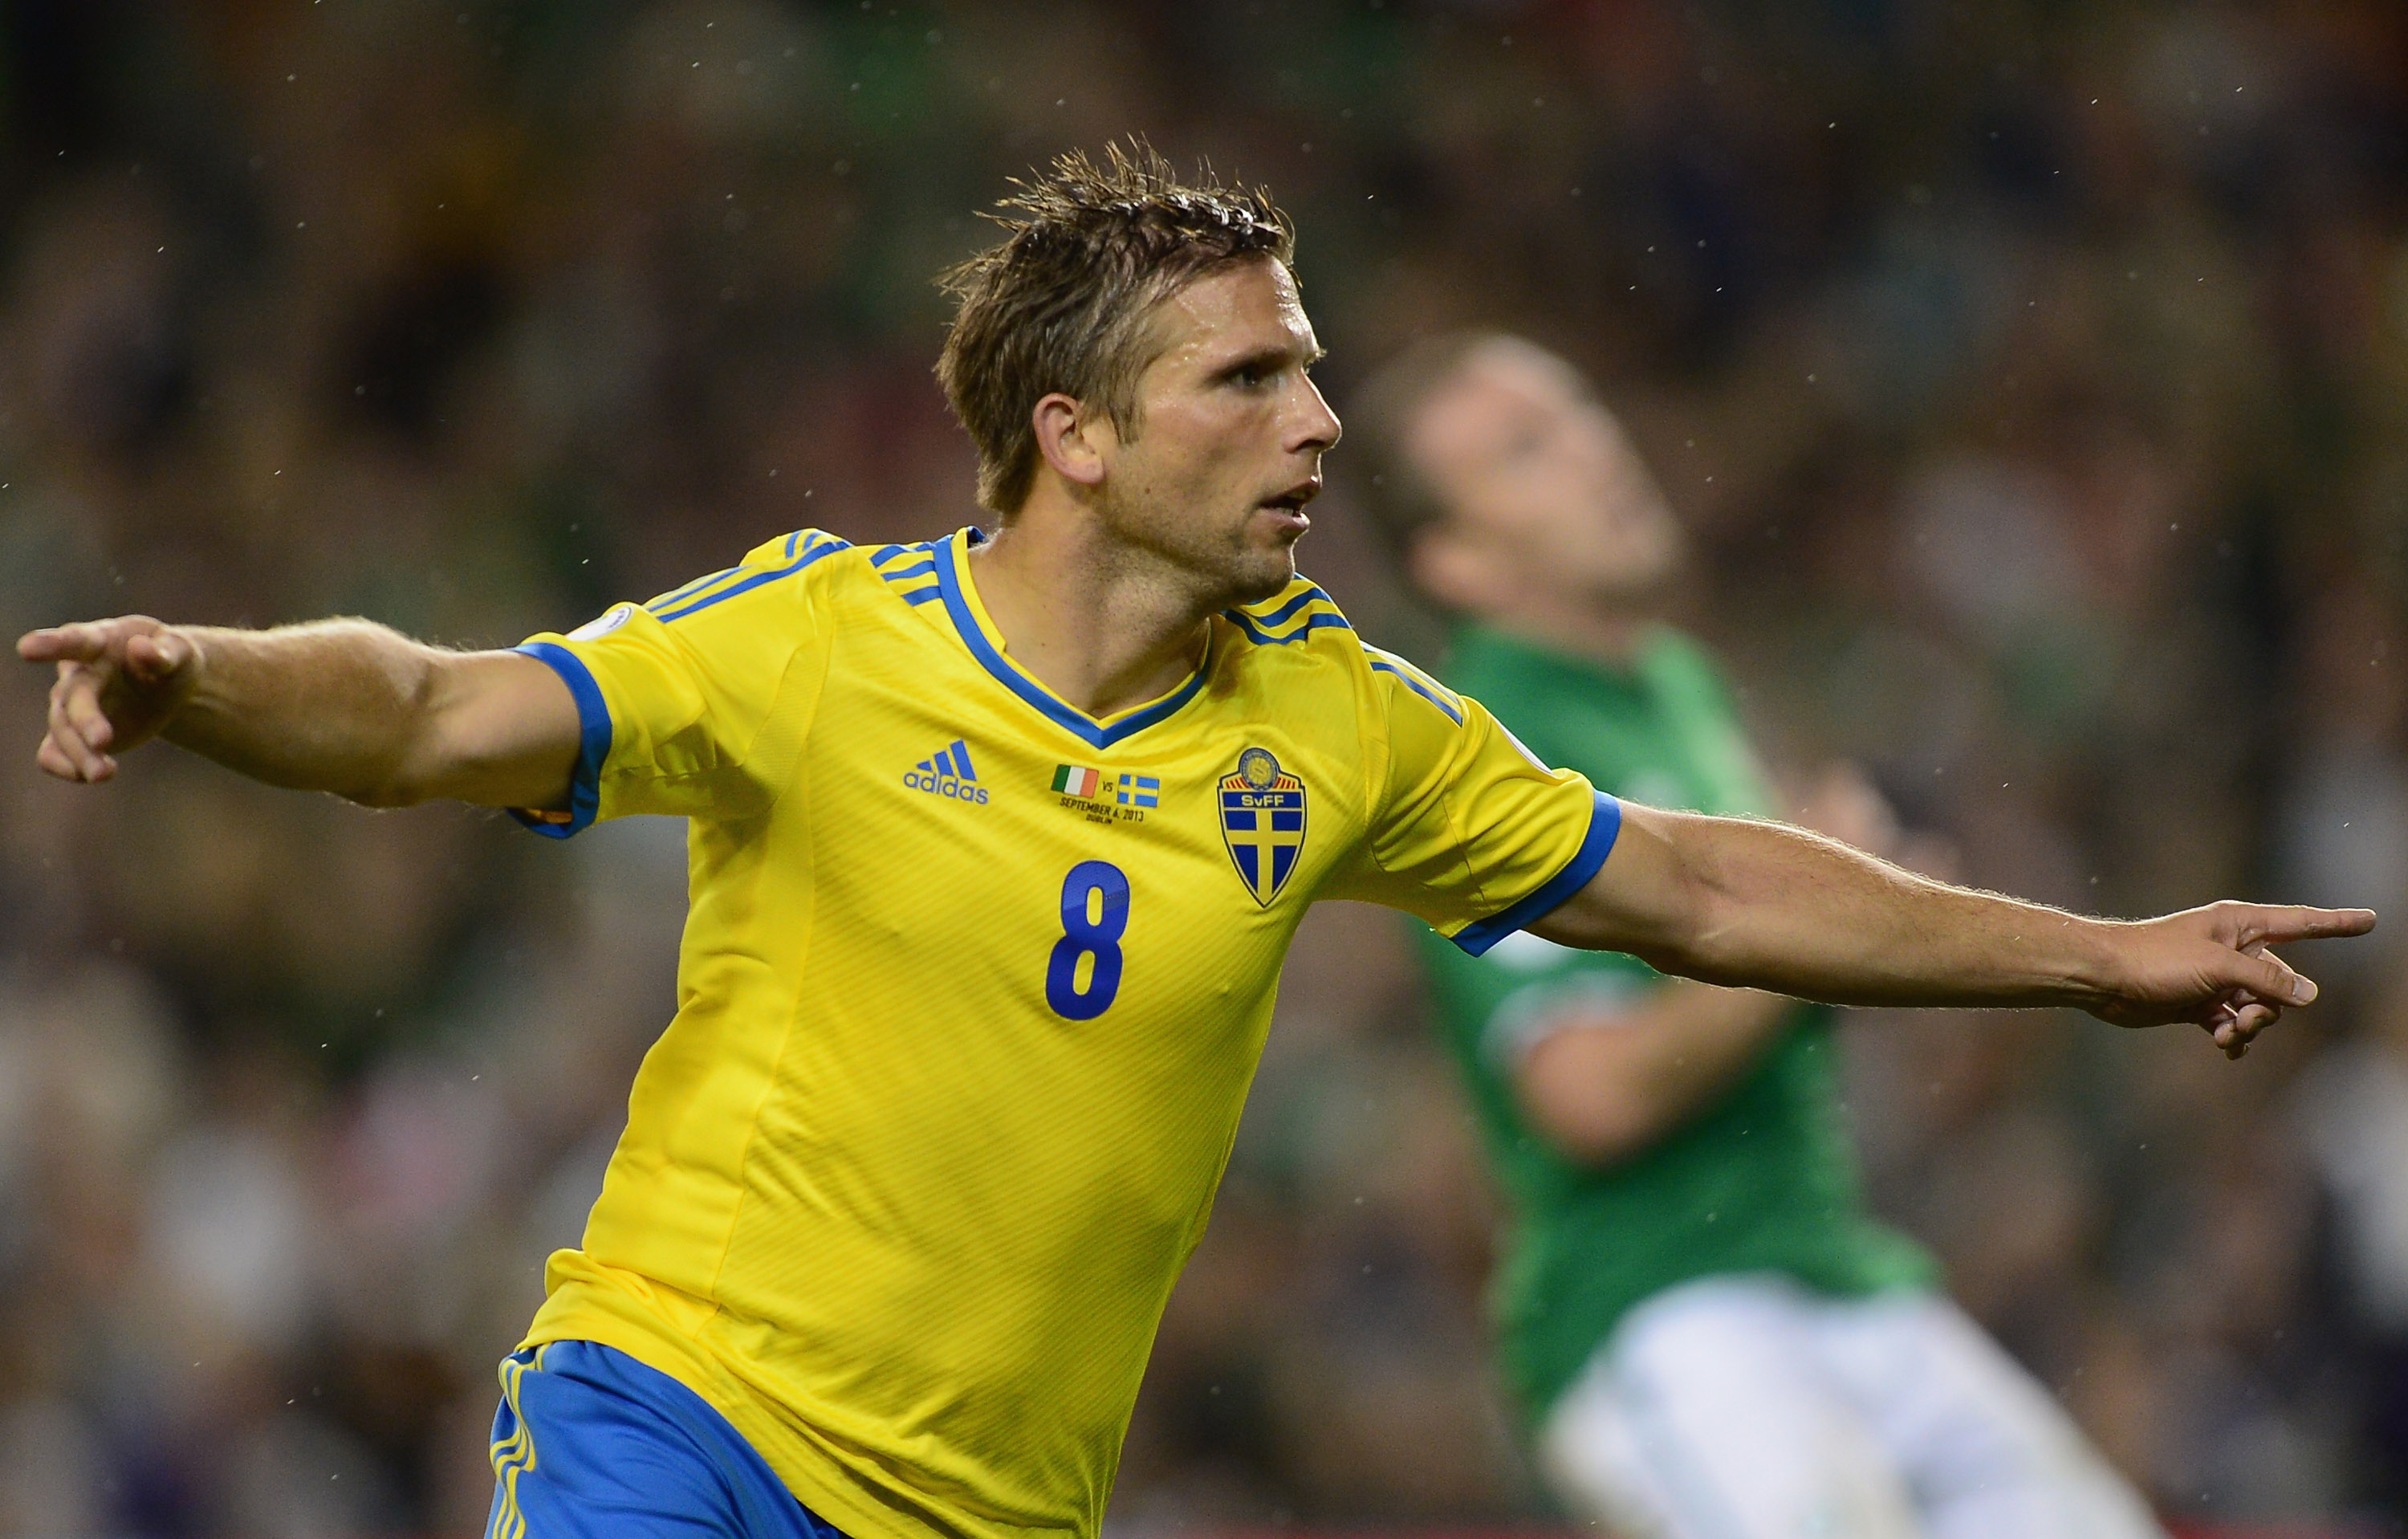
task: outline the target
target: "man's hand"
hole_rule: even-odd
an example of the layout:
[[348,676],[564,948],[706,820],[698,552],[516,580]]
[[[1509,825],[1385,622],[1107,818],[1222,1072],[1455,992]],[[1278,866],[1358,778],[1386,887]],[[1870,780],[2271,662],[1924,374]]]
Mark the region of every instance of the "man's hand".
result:
[[50,696],[47,732],[36,752],[36,762],[44,771],[71,782],[98,783],[115,775],[118,755],[156,735],[198,686],[202,651],[179,630],[145,616],[130,616],[34,631],[19,639],[18,651],[27,662],[55,662],[57,676]]
[[2376,916],[2372,911],[2263,906],[2225,901],[2152,920],[2113,927],[2108,942],[2113,961],[2108,992],[2085,1007],[2103,1020],[2133,1028],[2189,1020],[2206,1030],[2229,1058],[2240,1058],[2258,1033],[2278,1019],[2284,1007],[2307,1004],[2315,998],[2316,986],[2273,956],[2268,946],[2300,940],[2362,935],[2372,928]]

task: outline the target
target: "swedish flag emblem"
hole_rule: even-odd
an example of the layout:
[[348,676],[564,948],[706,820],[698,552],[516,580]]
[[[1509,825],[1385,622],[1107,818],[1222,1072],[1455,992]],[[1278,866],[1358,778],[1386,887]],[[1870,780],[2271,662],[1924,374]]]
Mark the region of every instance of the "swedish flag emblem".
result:
[[1284,772],[1270,751],[1251,745],[1240,756],[1236,770],[1218,782],[1219,809],[1225,841],[1238,871],[1258,902],[1267,907],[1287,882],[1297,862],[1306,832],[1306,790],[1299,780]]

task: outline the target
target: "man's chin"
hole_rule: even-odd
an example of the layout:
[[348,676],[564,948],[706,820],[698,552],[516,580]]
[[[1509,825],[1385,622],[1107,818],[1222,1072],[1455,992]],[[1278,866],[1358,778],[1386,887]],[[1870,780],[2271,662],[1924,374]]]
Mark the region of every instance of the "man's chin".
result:
[[1588,585],[1590,601],[1614,607],[1641,607],[1661,601],[1670,594],[1682,572],[1677,552],[1658,555],[1652,554],[1640,559],[1614,564],[1594,575]]
[[1243,605],[1263,602],[1277,597],[1290,585],[1297,574],[1292,543],[1283,543],[1275,550],[1250,552],[1241,570],[1234,576],[1232,587],[1235,604]]

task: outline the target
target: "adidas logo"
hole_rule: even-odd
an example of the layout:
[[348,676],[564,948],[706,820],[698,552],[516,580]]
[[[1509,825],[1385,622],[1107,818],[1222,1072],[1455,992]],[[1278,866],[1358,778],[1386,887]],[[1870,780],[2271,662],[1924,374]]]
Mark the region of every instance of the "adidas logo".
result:
[[910,788],[966,803],[985,804],[989,799],[988,789],[978,782],[966,742],[958,739],[903,775],[903,783]]

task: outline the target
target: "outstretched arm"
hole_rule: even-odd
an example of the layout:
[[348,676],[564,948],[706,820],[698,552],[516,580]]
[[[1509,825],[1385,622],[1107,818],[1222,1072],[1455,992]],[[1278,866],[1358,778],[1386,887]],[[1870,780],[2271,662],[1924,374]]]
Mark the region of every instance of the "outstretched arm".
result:
[[36,631],[19,640],[21,657],[56,664],[47,732],[36,755],[41,769],[64,780],[92,783],[112,777],[119,755],[157,735],[274,785],[327,791],[371,806],[399,806],[437,798],[528,809],[564,806],[580,745],[579,712],[564,683],[544,664],[515,652],[450,653],[363,620],[337,620],[263,631],[169,626],[136,615]]
[[2268,945],[2304,938],[2362,934],[2374,925],[2372,912],[2221,903],[2141,923],[2100,920],[1929,881],[1823,838],[1780,825],[1672,813],[1629,804],[1612,855],[1590,883],[1532,929],[1563,944],[1630,952],[1668,973],[1844,1004],[1914,1006],[2075,1006],[2125,1027],[2195,1021],[2233,1057],[2286,1006],[2310,1002],[2315,987],[2265,951]]
[[[1794,1000],[1753,990],[1731,990],[1679,979],[1661,981],[1632,1000],[1607,1000],[1584,991],[1569,992],[1557,1011],[1531,1024],[1515,1061],[1512,1083],[1529,1124],[1563,1156],[1584,1163],[1607,1166],[1643,1152],[1720,1098],[1755,1065],[1792,1017]],[[1908,843],[1895,812],[1854,764],[1834,763],[1826,767],[1796,811],[1797,823],[1856,849],[1889,856]]]

